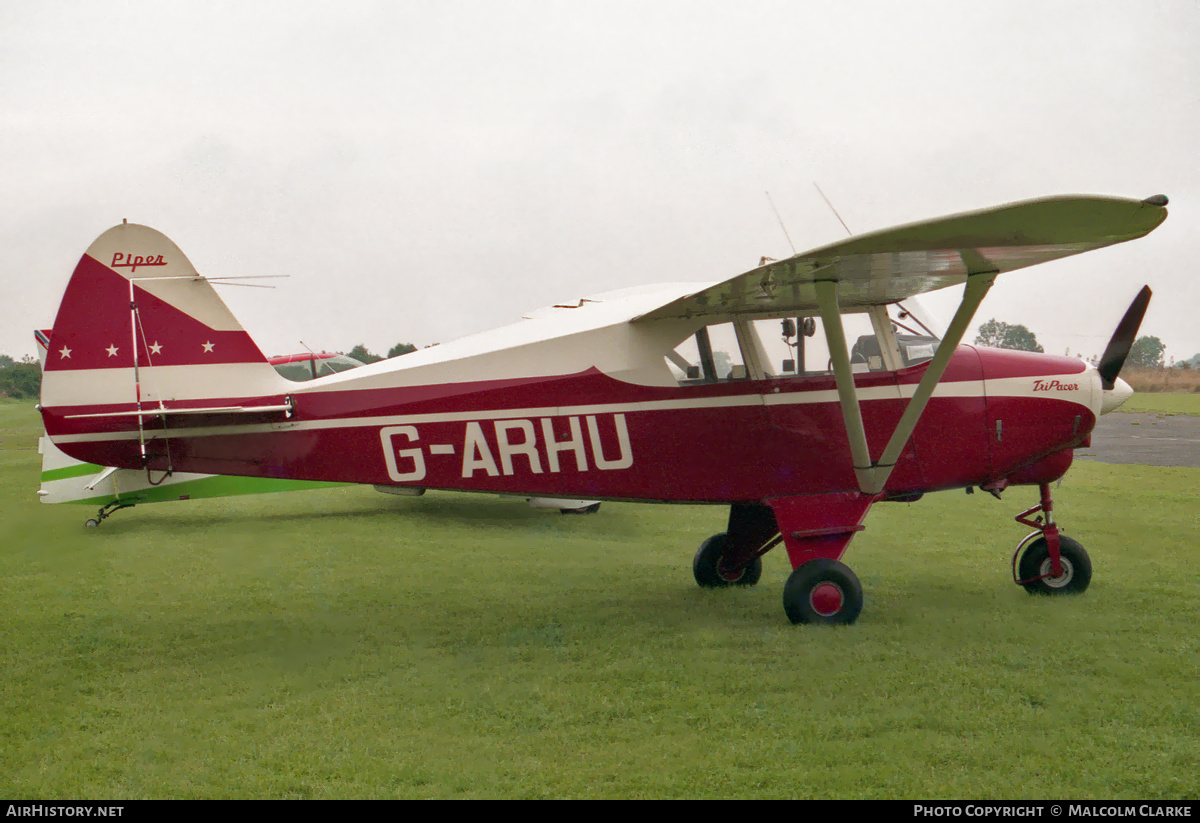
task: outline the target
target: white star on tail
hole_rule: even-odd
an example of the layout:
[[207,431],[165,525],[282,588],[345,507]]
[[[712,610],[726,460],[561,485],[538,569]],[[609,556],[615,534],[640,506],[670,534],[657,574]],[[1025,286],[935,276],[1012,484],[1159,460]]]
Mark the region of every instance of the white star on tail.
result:
[[61,358],[65,359],[69,359],[71,355],[71,350],[65,346],[59,351]]
[[203,344],[204,353],[212,353],[215,345],[211,342],[206,342]]
[[155,354],[160,354],[162,347],[157,341],[149,346],[150,353]]
[[109,357],[116,356],[118,352],[118,348],[114,344],[110,344],[110,346],[106,350]]

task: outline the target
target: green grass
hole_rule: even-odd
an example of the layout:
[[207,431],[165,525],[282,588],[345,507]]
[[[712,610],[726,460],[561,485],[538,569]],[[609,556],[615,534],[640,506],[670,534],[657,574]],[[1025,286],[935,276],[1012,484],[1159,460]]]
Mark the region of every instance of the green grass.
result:
[[1195,492],[1200,470],[1078,463],[1056,494],[1056,513],[1068,532],[1090,548],[1097,573],[1081,598],[1032,598],[1008,578],[1011,549],[1024,532],[1010,517],[1034,502],[1031,489],[1011,489],[1003,501],[953,492],[875,508],[846,558],[864,582],[867,604],[857,625],[835,629],[791,626],[781,613],[780,590],[789,569],[783,552],[767,555],[762,583],[748,590],[702,591],[691,580],[690,557],[701,539],[724,528],[721,508],[606,504],[596,516],[570,517],[530,510],[520,501],[445,493],[400,500],[357,488],[152,505],[119,513],[95,531],[81,527],[89,508],[37,504],[36,418],[27,404],[0,404],[0,558],[6,603],[0,621],[3,701],[0,796],[24,798],[393,797],[1198,798],[1200,792],[1200,688],[1196,676],[1200,606]]
[[1200,393],[1155,393],[1137,392],[1117,411],[1126,412],[1142,412],[1175,415],[1179,414],[1196,416],[1200,416]]

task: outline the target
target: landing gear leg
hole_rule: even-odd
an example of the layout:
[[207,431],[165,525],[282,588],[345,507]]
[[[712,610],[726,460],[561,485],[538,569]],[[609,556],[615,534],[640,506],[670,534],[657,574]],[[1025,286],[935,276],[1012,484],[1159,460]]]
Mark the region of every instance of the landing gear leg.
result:
[[[1049,484],[1043,482],[1040,486],[1041,502],[1015,518],[1017,522],[1036,529],[1018,544],[1012,560],[1014,581],[1032,594],[1081,594],[1089,585],[1092,573],[1091,561],[1086,551],[1077,541],[1061,535],[1053,518]],[[1031,519],[1038,512],[1043,513]]]
[[794,570],[784,586],[783,605],[790,622],[801,624],[851,624],[858,618],[863,606],[863,589],[856,575],[839,560],[853,536],[858,532],[869,507],[883,496],[850,493],[771,498],[761,503],[732,504],[728,531],[707,539],[694,556],[693,571],[698,584],[706,588],[757,584],[761,574],[761,555],[783,542]]
[[793,569],[783,589],[783,606],[788,619],[794,624],[845,625],[855,622],[863,607],[863,591],[859,579],[840,559],[854,535],[863,528],[861,524],[872,504],[881,497],[851,493],[774,499],[770,501],[780,527]]

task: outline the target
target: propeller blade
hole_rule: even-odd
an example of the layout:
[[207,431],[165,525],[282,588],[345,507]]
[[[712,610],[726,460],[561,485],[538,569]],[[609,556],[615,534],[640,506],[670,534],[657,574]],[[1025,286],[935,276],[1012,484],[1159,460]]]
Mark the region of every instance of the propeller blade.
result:
[[1135,298],[1117,327],[1097,367],[1102,383],[1102,387],[1106,390],[1112,389],[1130,351],[1148,306],[1152,292],[1148,286],[1144,286]]

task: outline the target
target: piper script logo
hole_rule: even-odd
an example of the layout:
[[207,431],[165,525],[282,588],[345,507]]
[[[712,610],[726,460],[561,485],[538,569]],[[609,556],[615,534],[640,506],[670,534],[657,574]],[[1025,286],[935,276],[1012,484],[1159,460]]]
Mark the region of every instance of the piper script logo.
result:
[[133,272],[140,266],[164,266],[168,264],[163,260],[163,255],[151,256],[135,255],[119,252],[113,254],[113,260],[109,267],[114,269],[123,267],[130,268]]
[[1049,380],[1035,379],[1033,392],[1054,391],[1058,391],[1062,392],[1071,391],[1078,391],[1080,386],[1076,383],[1066,383],[1055,380]]
[[[487,477],[579,471],[627,469],[634,464],[625,414],[576,416],[563,418],[515,419],[466,423],[460,432],[445,436],[447,424],[433,424],[422,429],[436,429],[437,433],[422,439],[422,432],[414,425],[384,427],[379,432],[389,477],[395,482],[419,482],[426,478],[429,465],[454,460],[454,470],[460,470],[462,479],[470,479],[481,473]],[[445,476],[447,469],[441,468],[434,473]]]

